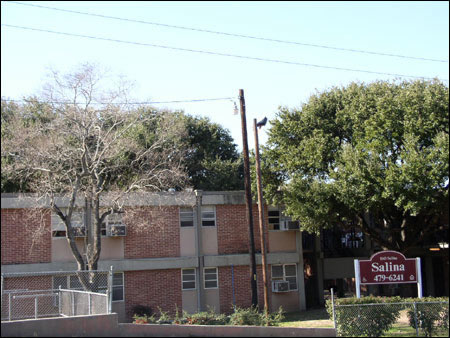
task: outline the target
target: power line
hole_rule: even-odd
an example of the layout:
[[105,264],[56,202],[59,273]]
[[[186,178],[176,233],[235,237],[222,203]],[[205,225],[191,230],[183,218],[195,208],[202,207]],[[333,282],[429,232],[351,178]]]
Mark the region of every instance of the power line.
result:
[[[104,104],[125,105],[139,105],[158,104],[181,103],[205,102],[208,101],[230,100],[232,101],[238,99],[233,97],[227,97],[223,98],[217,98],[195,99],[181,100],[169,101],[165,101],[131,102],[92,102],[89,104]],[[86,104],[78,102],[56,101],[46,101],[31,99],[7,99],[1,98],[2,101],[15,102],[34,102],[43,103],[66,104],[72,104],[76,105],[80,104]]]
[[10,3],[53,10],[77,14],[84,15],[129,22],[159,26],[178,29],[195,31],[198,32],[222,35],[242,38],[260,40],[270,42],[282,43],[287,44],[329,49],[348,52],[360,53],[392,57],[404,58],[423,61],[440,62],[448,63],[448,60],[434,59],[421,57],[417,57],[397,54],[377,52],[364,50],[345,48],[335,47],[323,45],[300,42],[267,38],[255,36],[223,32],[189,27],[165,24],[161,23],[119,17],[103,15],[94,13],[84,12],[58,8],[14,1],[6,1]]
[[[1,24],[2,26],[48,33],[92,39],[120,43],[168,49],[182,51],[206,54],[213,55],[230,57],[260,61],[270,62],[302,66],[321,68],[355,72],[359,72],[373,74],[412,78],[427,79],[434,79],[429,77],[409,75],[393,73],[381,72],[366,70],[329,66],[296,62],[256,57],[237,55],[203,50],[199,50],[176,47],[146,43],[135,42],[101,37],[55,31],[28,27],[5,24]],[[441,81],[448,81],[446,78]]]

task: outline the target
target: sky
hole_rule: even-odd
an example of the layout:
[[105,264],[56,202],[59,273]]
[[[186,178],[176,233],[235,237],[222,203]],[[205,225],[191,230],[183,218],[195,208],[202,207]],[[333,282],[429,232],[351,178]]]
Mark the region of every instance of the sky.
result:
[[[315,93],[325,91],[335,86],[345,86],[352,82],[367,83],[379,80],[438,78],[448,85],[449,73],[449,1],[355,2],[311,2],[255,1],[251,2],[131,1],[31,1],[25,2],[1,1],[1,98],[18,99],[31,95],[40,95],[49,67],[64,72],[69,72],[82,63],[94,63],[114,75],[122,75],[134,83],[133,98],[135,102],[159,102],[201,100],[206,101],[154,104],[155,107],[186,111],[190,115],[207,117],[229,130],[239,150],[242,150],[241,116],[234,114],[234,102],[239,107],[239,90],[244,89],[249,149],[254,149],[253,119],[275,119],[280,107],[299,108]],[[269,124],[259,131],[260,144],[267,143]],[[73,11],[94,14],[87,15],[64,11]],[[39,30],[58,32],[66,35],[44,32]],[[61,10],[38,7],[32,5],[51,7]]]

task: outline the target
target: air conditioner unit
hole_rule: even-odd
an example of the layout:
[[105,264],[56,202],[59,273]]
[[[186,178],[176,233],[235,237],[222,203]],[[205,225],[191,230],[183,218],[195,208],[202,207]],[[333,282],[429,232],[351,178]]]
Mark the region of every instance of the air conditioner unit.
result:
[[280,221],[280,230],[286,231],[291,230],[299,230],[299,222],[297,221],[292,221],[287,219]]
[[74,237],[85,237],[86,235],[86,230],[85,226],[72,226],[72,227],[74,231]]
[[299,222],[297,221],[287,221],[287,229],[290,230],[299,230]]
[[272,292],[276,292],[274,293],[281,292],[288,292],[289,290],[289,282],[287,281],[272,281]]
[[126,225],[124,224],[108,224],[107,227],[107,236],[111,237],[115,237],[126,236]]

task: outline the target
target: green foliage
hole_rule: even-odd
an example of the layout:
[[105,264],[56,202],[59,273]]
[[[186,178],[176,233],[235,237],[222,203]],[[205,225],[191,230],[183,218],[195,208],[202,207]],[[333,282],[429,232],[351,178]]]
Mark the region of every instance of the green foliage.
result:
[[416,302],[416,308],[412,307],[407,312],[410,325],[415,329],[417,324],[424,333],[426,337],[430,337],[441,327],[448,330],[449,320],[449,307],[448,298],[441,298],[426,297],[422,298],[408,299],[412,302]]
[[185,316],[186,324],[191,325],[226,325],[230,322],[229,321],[228,317],[224,314],[216,314],[212,309],[208,309],[208,311],[200,312],[194,314],[188,315]]
[[133,317],[133,323],[138,324],[156,324],[157,322],[155,315],[150,315],[152,316],[146,315],[142,315],[134,314]]
[[247,308],[242,308],[236,307],[234,311],[230,316],[230,325],[249,326],[278,326],[284,317],[284,313],[281,307],[279,308],[278,312],[273,314],[261,312],[258,311],[258,308],[253,307]]
[[[391,328],[394,323],[398,320],[402,306],[397,304],[388,304],[391,303],[397,303],[401,301],[401,297],[376,297],[370,296],[361,298],[351,298],[335,299],[335,304],[340,306],[335,307],[336,328],[338,336],[358,336],[379,337]],[[332,320],[332,305],[331,300],[327,300],[326,308]],[[348,307],[344,305],[361,305]],[[381,304],[379,305],[371,305],[373,304]]]
[[[271,122],[268,142],[261,155],[265,197],[271,204],[282,204],[286,206],[286,213],[301,222],[302,229],[315,234],[321,229],[338,225],[344,228],[353,221],[383,247],[401,251],[421,243],[437,230],[443,209],[448,206],[449,142],[448,86],[438,81],[419,81],[390,82],[381,81],[365,84],[354,83],[342,88],[334,87],[327,91],[315,94],[299,109],[280,108],[277,119]],[[370,226],[364,216],[369,213],[371,217]]]
[[185,162],[189,175],[192,184],[195,189],[214,191],[229,190],[239,190],[243,189],[243,162],[237,151],[236,146],[228,130],[215,123],[211,122],[208,118],[193,117],[188,115],[183,116],[179,116],[184,119],[188,134],[188,138],[185,146],[189,149]]
[[[400,311],[406,309],[410,325],[415,329],[416,325],[415,313],[417,315],[417,322],[420,329],[424,331],[425,335],[429,337],[440,328],[448,329],[449,324],[448,319],[449,306],[448,297],[442,297],[436,298],[432,297],[416,298],[384,297],[378,297],[371,296],[360,298],[341,298],[335,299],[335,313],[337,334],[340,336],[380,336],[389,330],[395,322],[399,319]],[[333,308],[331,300],[327,300],[326,304],[326,308],[331,320],[333,320]],[[414,303],[416,303],[416,310],[414,310]]]

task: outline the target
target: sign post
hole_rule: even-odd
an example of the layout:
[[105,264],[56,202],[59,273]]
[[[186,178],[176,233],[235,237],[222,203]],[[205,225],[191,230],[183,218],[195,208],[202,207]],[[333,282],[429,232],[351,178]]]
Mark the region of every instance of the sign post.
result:
[[422,284],[420,262],[420,258],[413,258],[409,259],[399,252],[393,251],[380,251],[371,256],[369,260],[354,260],[355,271],[356,291],[357,298],[360,298],[360,285],[375,284],[393,284],[418,283],[418,297],[422,299]]

